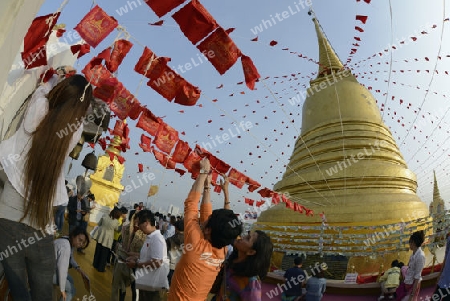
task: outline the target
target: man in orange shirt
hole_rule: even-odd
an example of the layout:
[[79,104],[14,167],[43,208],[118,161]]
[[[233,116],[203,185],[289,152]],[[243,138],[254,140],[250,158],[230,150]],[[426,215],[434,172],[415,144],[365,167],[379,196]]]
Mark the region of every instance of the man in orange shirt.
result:
[[[237,237],[242,233],[242,224],[231,209],[219,209],[212,211],[212,205],[210,201],[209,193],[211,180],[211,169],[209,160],[205,158],[200,163],[200,173],[195,181],[185,202],[184,219],[185,234],[184,239],[183,254],[175,269],[170,289],[168,301],[205,301],[220,269],[221,265],[225,258],[226,250],[225,246],[232,244]],[[203,198],[200,210],[200,222],[198,216],[198,204],[200,196],[203,190]]]

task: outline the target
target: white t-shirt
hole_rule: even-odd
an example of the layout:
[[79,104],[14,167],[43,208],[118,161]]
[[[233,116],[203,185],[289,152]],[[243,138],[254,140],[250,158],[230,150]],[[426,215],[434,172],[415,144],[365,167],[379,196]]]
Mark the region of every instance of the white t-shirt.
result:
[[423,250],[419,247],[415,253],[411,255],[408,265],[408,269],[406,273],[404,283],[407,284],[413,284],[415,278],[416,279],[420,281],[422,280],[421,274],[425,264],[425,256]]
[[167,246],[163,236],[159,230],[154,230],[151,234],[147,235],[146,240],[145,240],[140,252],[140,259],[139,257],[140,262],[146,262],[152,259],[167,259]]

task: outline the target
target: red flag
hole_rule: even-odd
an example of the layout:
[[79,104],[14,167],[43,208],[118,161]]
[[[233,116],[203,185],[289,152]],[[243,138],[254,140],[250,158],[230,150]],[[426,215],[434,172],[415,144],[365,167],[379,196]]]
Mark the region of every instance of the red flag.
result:
[[190,40],[192,44],[196,44],[205,37],[211,32],[219,26],[216,21],[210,14],[203,5],[200,4],[198,0],[193,0],[175,13],[172,16],[179,26],[184,35]]
[[237,60],[241,55],[240,51],[233,41],[224,30],[223,28],[219,27],[219,28],[199,44],[197,47],[207,58],[220,74],[224,74],[230,67],[234,65]]
[[118,67],[122,62],[124,58],[130,50],[133,45],[131,42],[121,39],[123,40],[119,40],[115,41],[110,60],[106,62],[106,66],[109,71],[113,72],[117,71]]
[[257,201],[256,203],[256,207],[260,207],[266,202],[262,200],[261,201]]
[[200,171],[200,167],[199,163],[201,159],[201,157],[194,151],[192,152],[191,152],[183,163],[184,167],[192,174],[192,178],[196,178],[198,175]]
[[273,193],[272,199],[272,203],[276,205],[280,203],[280,197],[278,193]]
[[149,23],[149,25],[156,26],[162,26],[164,22],[164,20],[160,20],[158,21],[153,23]]
[[145,75],[147,78],[149,74],[149,70],[151,70],[155,65],[157,61],[157,56],[147,47],[145,47],[143,53],[136,64],[134,68],[135,71],[140,74]]
[[261,184],[260,184],[256,181],[250,178],[247,178],[247,180],[248,188],[249,192],[253,192],[254,191],[260,187],[261,187]]
[[124,137],[124,132],[126,125],[126,123],[121,120],[116,120],[116,122],[113,131],[112,130],[111,135],[115,135],[120,137]]
[[228,175],[230,183],[241,189],[245,183],[247,179],[247,176],[233,168],[232,168],[229,173]]
[[106,80],[112,77],[112,74],[106,69],[104,65],[101,65],[101,61],[103,60],[97,57],[94,57],[84,68],[82,71],[86,78],[92,85],[99,86],[101,80]]
[[110,157],[110,161],[113,161],[115,156],[116,155],[112,152],[107,150],[106,152],[109,156]]
[[133,121],[134,120],[138,119],[143,109],[143,107],[139,104],[140,105],[136,105],[132,106],[132,107],[128,113],[129,119],[130,117]]
[[169,154],[179,139],[177,131],[168,125],[166,123],[162,122],[159,127],[154,143],[160,150],[168,154]]
[[46,44],[49,38],[53,28],[57,21],[59,17],[60,13],[56,13],[38,17],[34,19],[27,33],[24,38],[24,50],[21,54],[21,56],[25,66],[25,69],[29,69],[47,64]]
[[99,138],[101,139],[97,139],[99,140],[97,141],[100,146],[101,146],[102,150],[105,150],[106,148],[106,139],[104,138]]
[[125,158],[119,155],[116,156],[118,161],[119,161],[120,164],[122,164],[126,161]]
[[114,100],[118,92],[119,92],[117,88],[118,88],[119,83],[116,77],[109,77],[111,78],[101,79],[99,80],[97,86],[93,91],[93,93],[94,97],[98,98],[109,104]]
[[157,150],[153,149],[152,151],[153,151],[155,157],[160,163],[163,166],[167,169],[175,169],[176,163],[170,159],[167,155]]
[[198,87],[193,86],[193,85],[186,81],[184,81],[184,82],[179,89],[175,97],[175,101],[174,102],[178,104],[188,106],[194,106],[200,97],[201,92]]
[[122,86],[122,89],[120,89],[112,103],[110,105],[111,111],[115,113],[119,119],[124,119],[128,117],[130,111],[135,107],[140,105],[139,101],[121,84],[118,86]]
[[74,28],[87,43],[95,48],[102,40],[118,26],[118,22],[112,17],[107,14],[97,5],[80,21],[80,23]]
[[139,145],[145,153],[146,152],[150,152],[151,150],[151,142],[152,142],[151,138],[143,134],[141,134],[141,143]]
[[156,117],[151,111],[146,108],[143,108],[143,112],[140,117],[136,126],[142,129],[150,134],[150,135],[155,136],[159,128],[160,122],[162,122],[160,118]]
[[162,67],[162,70],[160,74],[157,78],[150,78],[147,84],[162,96],[168,100],[169,102],[173,100],[177,94],[181,87],[182,82],[185,82],[185,80],[168,66],[165,63]]
[[366,23],[368,16],[358,15],[356,15],[356,20],[360,21],[364,24]]
[[172,160],[177,163],[182,163],[184,162],[191,151],[191,149],[188,143],[182,140],[179,140],[172,155]]
[[72,53],[75,54],[78,52],[77,58],[79,58],[83,56],[85,54],[90,52],[90,45],[85,43],[80,45],[81,44],[72,45],[70,48]]
[[225,174],[229,171],[230,167],[231,166],[211,154],[209,154],[209,158],[212,169],[214,170],[219,174]]
[[186,1],[184,0],[144,0],[144,1],[155,13],[160,18],[178,6],[184,3]]
[[287,200],[286,204],[285,202],[286,208],[293,210],[295,209],[295,203],[289,200]]
[[360,32],[364,32],[364,31],[361,27],[357,26],[355,26],[355,30],[356,30]]
[[247,198],[245,198],[245,203],[251,206],[255,205],[254,204],[254,200]]
[[143,171],[143,164],[139,163],[138,162],[138,167],[139,173],[142,173]]
[[278,44],[278,42],[274,40],[272,40],[269,44],[270,46],[274,46]]
[[294,210],[300,213],[304,213],[303,212],[304,207],[301,205],[297,203],[294,203]]
[[242,65],[244,73],[245,79],[246,84],[249,89],[254,90],[255,82],[260,78],[260,74],[259,74],[250,57],[246,56],[247,55],[242,55],[241,58]]
[[179,173],[181,175],[179,176],[183,176],[186,172],[185,170],[177,168],[175,168],[175,172]]
[[262,188],[264,189],[260,189],[257,193],[258,193],[262,196],[260,197],[271,197],[274,193],[273,191],[267,188]]

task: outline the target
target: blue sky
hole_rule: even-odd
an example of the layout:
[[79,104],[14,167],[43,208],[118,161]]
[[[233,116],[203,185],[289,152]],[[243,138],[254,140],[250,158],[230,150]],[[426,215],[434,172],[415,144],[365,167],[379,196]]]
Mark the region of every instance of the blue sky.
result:
[[[172,57],[170,65],[175,67],[198,59],[198,50],[185,37],[171,16],[177,9],[163,17],[164,23],[161,27],[147,25],[160,20],[143,1],[96,0],[95,2],[118,21],[130,34],[134,46],[120,67],[117,76],[138,99],[166,122],[185,135],[180,137],[191,144],[209,142],[210,138],[235,129],[233,122],[252,122],[250,133],[245,133],[213,148],[211,152],[228,163],[269,188],[281,178],[301,128],[301,104],[293,107],[288,101],[309,85],[309,79],[318,69],[316,64],[288,52],[293,51],[316,60],[318,56],[317,38],[311,18],[298,0],[222,1],[205,0],[201,2],[223,28],[236,28],[230,35],[242,52],[252,58],[262,77],[271,77],[256,84],[257,91],[250,91],[245,85],[238,85],[244,78],[240,60],[222,77],[207,61],[181,75],[202,90],[202,96],[198,102],[203,107],[184,107],[167,101],[142,82],[142,76],[133,71],[134,66],[146,45],[158,55]],[[436,170],[442,196],[450,202],[450,186],[448,171],[450,167],[448,133],[450,129],[448,110],[450,106],[450,88],[448,84],[450,68],[449,22],[442,21],[450,15],[450,4],[446,4],[446,14],[444,18],[444,1],[392,1],[392,16],[388,1],[373,1],[369,4],[352,0],[331,1],[314,0],[313,8],[326,34],[341,60],[346,62],[356,35],[361,38],[360,47],[349,66],[362,84],[373,87],[372,92],[380,105],[385,102],[384,120],[392,132],[408,165],[418,175],[419,195],[426,203],[432,199],[432,170]],[[173,204],[180,207],[192,183],[188,175],[181,177],[175,172],[162,169],[151,154],[142,152],[138,145],[142,130],[134,127],[135,121],[130,121],[132,149],[125,153],[126,169],[122,184],[126,185],[138,177],[137,164],[142,163],[155,173],[154,185],[160,185],[158,196],[148,199],[158,208]],[[69,34],[92,6],[92,1],[70,1],[64,9],[58,22],[67,24],[65,39],[70,42]],[[259,195],[231,186],[233,205],[237,211],[244,212],[243,196],[259,200]],[[117,34],[115,30],[109,37],[78,62],[75,67],[80,71],[90,58],[112,44]],[[253,42],[255,27],[287,10],[287,17],[257,34],[259,41]],[[148,186],[137,189],[123,198],[124,202],[146,201]],[[38,15],[54,12],[62,1],[46,1]],[[79,161],[74,163],[71,178],[82,172],[81,160],[90,149],[86,147]],[[361,61],[388,48],[393,42],[397,49],[366,61]],[[355,20],[355,15],[367,15],[368,19],[365,25]],[[223,196],[213,195],[218,208]],[[277,46],[268,46],[271,40],[279,41]],[[356,32],[355,26],[363,27],[364,33]],[[397,42],[404,39],[408,42],[402,45]],[[443,41],[440,33],[444,25]],[[98,146],[95,154],[102,154]],[[438,72],[432,77],[435,66]],[[223,84],[222,90],[215,88]]]

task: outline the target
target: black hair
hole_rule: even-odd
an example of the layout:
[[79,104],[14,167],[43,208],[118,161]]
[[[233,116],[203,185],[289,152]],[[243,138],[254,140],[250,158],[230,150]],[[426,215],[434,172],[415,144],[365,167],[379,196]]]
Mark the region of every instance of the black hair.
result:
[[410,237],[409,241],[414,243],[416,247],[420,248],[425,239],[425,235],[423,230],[421,230],[413,233]]
[[136,217],[139,221],[139,224],[141,224],[147,221],[150,222],[151,226],[156,226],[156,222],[155,215],[149,210],[145,209],[140,211],[139,211]]
[[405,264],[403,262],[399,262],[397,266],[397,267],[401,269]]
[[172,225],[176,225],[175,224],[177,221],[175,216],[170,216],[170,222]]
[[184,221],[182,220],[178,220],[180,221],[176,221],[174,224],[174,225],[176,229],[177,230],[181,232],[185,231],[184,230]]
[[398,260],[394,260],[393,262],[392,260],[391,267],[398,267],[399,263],[399,261]]
[[215,209],[212,213],[205,226],[205,229],[211,229],[211,245],[215,248],[219,249],[231,244],[233,244],[234,240],[241,234],[243,230],[243,226],[241,221],[237,218],[233,211],[228,209]]
[[128,209],[123,206],[119,209],[122,213],[123,214],[127,214],[128,213]]
[[114,207],[113,211],[112,209],[109,215],[111,219],[118,219],[122,216],[122,212],[116,207]]
[[297,266],[301,264],[302,264],[302,257],[296,257],[294,260],[294,264]]
[[133,206],[134,210],[135,209],[139,207],[139,204],[135,203]]
[[86,249],[89,245],[90,240],[89,237],[88,233],[87,233],[86,229],[79,227],[77,227],[73,229],[72,232],[69,233],[69,241],[72,242],[72,239],[77,236],[80,235],[84,235],[86,240],[86,244],[82,247],[82,249]]
[[253,255],[248,255],[244,262],[234,263],[232,261],[238,257],[238,251],[234,249],[228,260],[230,264],[229,264],[235,275],[239,276],[252,277],[257,275],[261,279],[265,278],[268,272],[270,266],[270,262],[273,250],[273,245],[269,236],[264,232],[256,229],[257,238],[252,247],[252,249],[257,252]]

